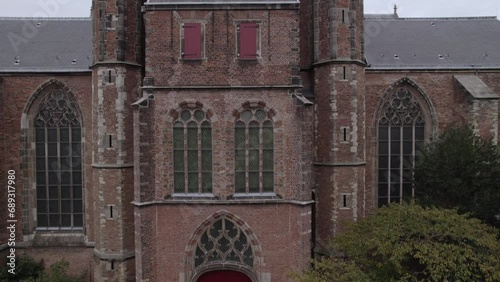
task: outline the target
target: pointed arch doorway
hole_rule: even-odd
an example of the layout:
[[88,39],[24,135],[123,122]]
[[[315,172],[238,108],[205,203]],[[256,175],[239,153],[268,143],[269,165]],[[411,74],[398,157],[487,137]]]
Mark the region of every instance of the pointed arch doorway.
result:
[[215,271],[207,272],[200,276],[197,280],[197,282],[252,282],[252,281],[249,277],[242,273],[237,271],[229,270],[217,270]]

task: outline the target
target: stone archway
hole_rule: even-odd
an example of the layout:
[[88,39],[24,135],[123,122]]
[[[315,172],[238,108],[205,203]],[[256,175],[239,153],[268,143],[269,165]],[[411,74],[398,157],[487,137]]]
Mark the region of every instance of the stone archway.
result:
[[[202,224],[195,231],[186,248],[186,270],[185,274],[191,282],[202,281],[227,281],[225,280],[217,280],[224,276],[233,277],[241,277],[242,280],[226,280],[231,282],[246,281],[258,282],[258,274],[263,259],[259,241],[254,233],[248,225],[235,215],[225,211],[219,211],[211,216]],[[212,275],[217,278],[216,280],[204,280],[205,279],[211,279]]]
[[217,270],[215,271],[207,272],[200,276],[197,280],[197,282],[252,282],[252,281],[248,276],[241,272],[230,270]]

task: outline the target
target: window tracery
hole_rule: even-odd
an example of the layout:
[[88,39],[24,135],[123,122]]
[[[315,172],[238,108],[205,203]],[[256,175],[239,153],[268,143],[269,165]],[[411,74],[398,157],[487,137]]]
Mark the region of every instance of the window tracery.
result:
[[235,193],[261,193],[274,191],[274,141],[273,124],[267,113],[261,109],[247,109],[242,112],[236,122],[235,127]]
[[413,95],[409,89],[402,87],[396,90],[385,102],[383,105],[378,127],[378,202],[380,206],[393,202],[400,202],[404,199],[410,198],[414,196],[414,191],[412,182],[413,178],[412,170],[417,157],[419,148],[424,145],[425,137],[425,117],[418,99]]
[[212,133],[211,124],[209,118],[205,112],[199,109],[183,109],[173,125],[174,190],[175,193],[212,193]]
[[253,267],[254,256],[252,248],[248,239],[244,232],[232,221],[224,217],[212,223],[202,234],[197,244],[195,254],[195,267],[198,268],[198,267],[213,263],[226,263],[230,262]]
[[34,121],[35,127],[36,182],[37,216],[37,229],[81,229],[83,225],[82,184],[82,173],[81,118],[78,113],[77,106],[63,90],[54,90],[47,95],[40,105]]

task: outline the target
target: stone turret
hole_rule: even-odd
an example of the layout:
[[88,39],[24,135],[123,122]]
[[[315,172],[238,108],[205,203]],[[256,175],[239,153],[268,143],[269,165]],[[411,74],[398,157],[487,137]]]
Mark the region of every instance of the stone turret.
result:
[[135,255],[133,201],[134,182],[133,133],[133,116],[131,104],[139,98],[142,75],[142,15],[140,9],[143,1],[110,0],[94,0],[92,9],[93,19],[93,34],[94,61],[92,67],[92,81],[93,85],[92,102],[93,107],[92,124],[92,165],[93,185],[92,190],[95,202],[88,205],[94,205],[95,216],[94,236],[95,240],[94,259],[94,281],[135,281]]
[[312,72],[313,79],[311,85],[314,91],[317,106],[316,111],[316,157],[315,166],[317,181],[316,190],[318,211],[317,215],[318,229],[316,250],[329,238],[342,231],[345,221],[351,221],[364,216],[366,195],[365,178],[365,109],[364,72],[365,66],[363,44],[363,0],[339,0],[335,1],[313,0],[310,4],[310,17],[313,23],[312,29],[313,35],[309,40],[313,55],[308,69]]

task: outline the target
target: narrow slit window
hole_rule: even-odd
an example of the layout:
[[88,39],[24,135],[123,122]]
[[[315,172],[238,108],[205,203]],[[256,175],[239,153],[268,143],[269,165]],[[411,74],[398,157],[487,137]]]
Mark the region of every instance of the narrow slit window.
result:
[[350,130],[350,128],[346,126],[342,126],[341,128],[340,126],[340,131],[339,138],[341,143],[345,143],[349,142]]

